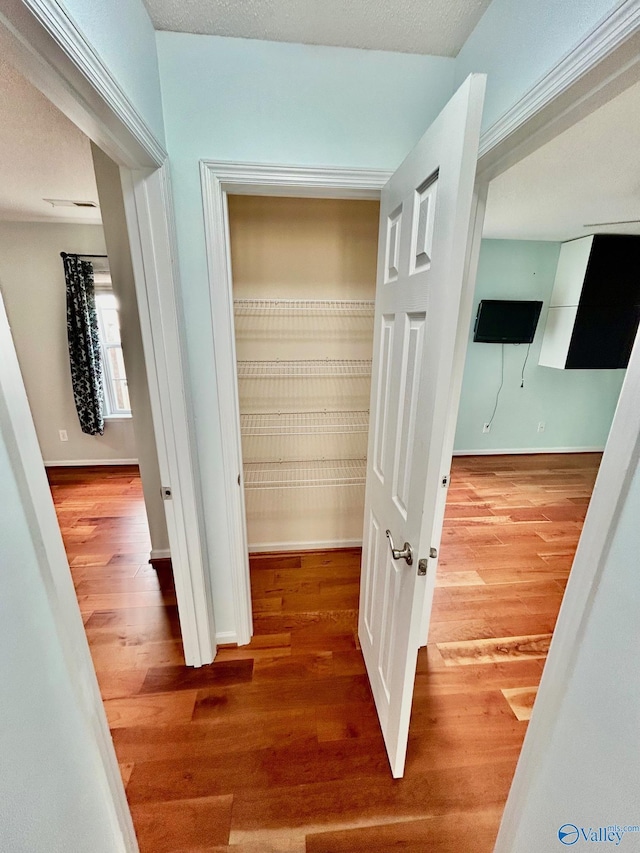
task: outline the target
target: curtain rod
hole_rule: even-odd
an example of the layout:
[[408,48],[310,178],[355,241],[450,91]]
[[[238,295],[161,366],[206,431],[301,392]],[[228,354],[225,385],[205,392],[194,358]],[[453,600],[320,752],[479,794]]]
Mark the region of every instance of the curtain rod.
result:
[[107,259],[109,255],[87,254],[75,253],[71,253],[61,252],[60,255],[63,259],[67,257],[88,258],[98,258]]

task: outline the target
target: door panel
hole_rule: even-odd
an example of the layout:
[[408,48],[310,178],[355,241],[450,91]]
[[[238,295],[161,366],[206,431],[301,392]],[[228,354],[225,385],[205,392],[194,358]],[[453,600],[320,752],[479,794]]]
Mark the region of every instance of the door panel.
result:
[[[470,76],[386,185],[381,198],[377,292],[369,443],[359,629],[360,639],[393,775],[403,776],[418,647],[426,642],[428,607],[435,579],[435,560],[429,558],[430,547],[439,545],[442,521],[441,481],[451,459],[443,461],[448,417],[452,402],[451,382],[458,315],[470,230],[470,222],[485,79],[483,75]],[[388,530],[398,552],[411,542],[412,560],[391,552]],[[419,560],[429,560],[427,575],[419,574]]]

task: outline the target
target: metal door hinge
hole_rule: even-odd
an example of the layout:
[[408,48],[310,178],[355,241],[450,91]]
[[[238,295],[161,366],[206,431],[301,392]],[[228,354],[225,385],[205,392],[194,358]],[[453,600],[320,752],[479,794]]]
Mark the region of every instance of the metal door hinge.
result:
[[161,489],[162,500],[170,500],[172,497],[172,492],[171,487],[166,486],[162,486]]
[[[418,576],[426,576],[427,572],[428,560],[427,558],[423,558],[418,560],[418,570],[417,572]],[[437,549],[431,546],[429,553],[429,559],[436,559],[438,555]]]

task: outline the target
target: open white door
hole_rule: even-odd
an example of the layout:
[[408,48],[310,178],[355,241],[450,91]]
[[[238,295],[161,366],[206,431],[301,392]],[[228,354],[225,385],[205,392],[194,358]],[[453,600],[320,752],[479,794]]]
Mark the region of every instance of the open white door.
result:
[[360,602],[359,637],[394,778],[403,776],[418,648],[426,643],[424,610],[429,609],[435,580],[435,558],[441,535],[442,513],[438,511],[442,475],[450,470],[443,460],[458,315],[467,253],[485,83],[485,75],[470,75],[383,189],[381,200],[373,362]]

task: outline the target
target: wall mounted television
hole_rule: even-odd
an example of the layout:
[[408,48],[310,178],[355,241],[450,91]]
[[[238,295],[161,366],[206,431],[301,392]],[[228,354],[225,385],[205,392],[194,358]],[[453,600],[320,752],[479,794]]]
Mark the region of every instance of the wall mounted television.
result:
[[533,341],[543,303],[538,301],[492,300],[480,300],[475,320],[473,341],[487,343],[518,344],[528,344]]

